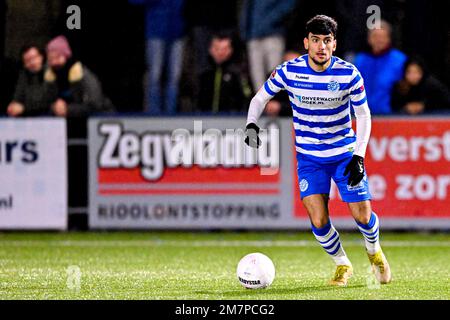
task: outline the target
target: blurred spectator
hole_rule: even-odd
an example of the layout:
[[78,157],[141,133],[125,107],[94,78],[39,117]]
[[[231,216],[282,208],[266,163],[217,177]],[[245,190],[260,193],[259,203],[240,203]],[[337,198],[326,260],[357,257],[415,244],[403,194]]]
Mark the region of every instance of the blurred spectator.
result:
[[447,10],[440,6],[441,2],[420,0],[410,0],[404,2],[403,22],[401,26],[403,32],[402,45],[409,52],[421,57],[426,61],[428,70],[432,70],[433,75],[445,83],[450,88],[450,22]]
[[92,113],[106,111],[113,111],[113,106],[109,99],[103,95],[101,85],[97,77],[85,66],[80,62],[72,58],[72,52],[67,40],[64,36],[58,36],[50,41],[47,45],[47,51],[48,67],[44,74],[46,98],[50,105],[53,115],[65,117],[86,116]]
[[339,22],[338,47],[338,56],[341,55],[347,62],[354,63],[356,53],[365,50],[367,45],[367,35],[366,26],[369,15],[366,10],[371,6],[375,5],[379,7],[385,18],[390,14],[390,10],[386,9],[384,5],[385,0],[339,0],[334,2],[336,7],[336,14]]
[[195,69],[198,73],[202,73],[208,66],[209,62],[208,48],[213,34],[220,32],[227,32],[231,33],[237,29],[237,0],[186,0],[185,12],[187,25],[192,32],[193,47],[193,51],[195,62]]
[[18,77],[17,76],[20,69],[18,64],[12,59],[6,58],[2,58],[0,54],[0,114],[6,114],[8,105],[14,97],[15,86],[17,82]]
[[404,64],[407,58],[405,54],[396,49],[392,48],[391,33],[391,25],[383,20],[379,29],[368,30],[368,42],[371,49],[370,53],[358,53],[355,60],[355,65],[359,70],[364,79],[364,86],[366,90],[368,102],[372,114],[391,114],[392,112],[390,101],[390,97],[394,84],[402,78]]
[[[266,105],[264,112],[268,115],[274,117],[279,116],[283,117],[292,116],[292,109],[290,103],[289,97],[286,91],[282,90],[274,96],[274,98],[269,101]],[[297,58],[301,55],[299,51],[290,50],[285,53],[283,57],[283,61],[289,61]]]
[[[184,7],[184,0],[128,0],[133,4],[140,4],[145,6],[146,40],[147,38],[146,56],[147,64],[149,71],[148,82],[148,86],[146,90],[146,98],[149,105],[145,108],[148,113],[157,115],[163,113],[163,107],[165,114],[174,115],[177,110],[177,102],[179,86],[179,81],[181,73],[185,42],[184,40],[185,30],[183,13]],[[165,71],[165,87],[164,94],[161,93],[163,71]]]
[[243,78],[243,74],[239,65],[234,56],[233,40],[231,36],[226,34],[217,34],[212,37],[209,49],[209,66],[200,76],[200,89],[197,104],[201,111],[206,112],[243,111],[248,101],[248,98],[251,94],[250,89],[245,87],[246,82]]
[[412,115],[423,113],[445,111],[450,111],[450,96],[448,88],[431,75],[428,72],[423,62],[419,59],[410,59],[405,65],[405,70],[403,79],[396,83],[392,95],[392,106],[395,111]]
[[241,16],[241,37],[246,41],[248,54],[250,72],[253,88],[256,92],[263,85],[266,79],[266,74],[270,73],[282,60],[283,53],[285,49],[285,18],[294,8],[296,0],[286,0],[282,1],[276,0],[244,0]]
[[47,114],[49,110],[48,105],[46,104],[44,92],[44,55],[36,45],[26,45],[21,51],[21,56],[23,64],[23,70],[21,70],[16,86],[13,101],[8,105],[7,114],[14,117],[21,116],[33,116]]

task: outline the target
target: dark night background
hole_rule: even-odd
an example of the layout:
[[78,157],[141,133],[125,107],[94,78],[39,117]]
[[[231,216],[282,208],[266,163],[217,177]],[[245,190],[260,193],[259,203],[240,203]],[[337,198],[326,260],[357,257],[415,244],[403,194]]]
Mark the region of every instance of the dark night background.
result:
[[[11,97],[18,69],[20,65],[19,50],[25,43],[34,42],[44,47],[46,42],[54,36],[61,34],[66,35],[72,46],[75,55],[99,76],[106,93],[121,112],[134,112],[142,110],[143,98],[143,81],[146,69],[144,53],[145,49],[144,18],[142,10],[137,6],[130,5],[127,0],[104,1],[58,0],[0,0],[0,74],[1,80],[0,113],[4,114],[5,108]],[[339,26],[337,55],[342,56],[349,50],[365,50],[365,22],[368,16],[365,11],[370,4],[380,5],[382,17],[392,23],[394,31],[394,45],[408,55],[418,55],[423,57],[431,71],[449,87],[450,81],[450,35],[445,1],[405,0],[371,0],[307,1],[299,0],[296,9],[291,13],[286,21],[288,26],[287,43],[289,48],[299,48],[305,22],[313,15],[321,13],[333,16],[338,20]],[[68,30],[66,26],[67,15],[66,8],[73,3],[81,7],[81,30]],[[188,57],[183,66],[183,75],[188,77],[191,72]],[[189,0],[200,8],[202,0]]]

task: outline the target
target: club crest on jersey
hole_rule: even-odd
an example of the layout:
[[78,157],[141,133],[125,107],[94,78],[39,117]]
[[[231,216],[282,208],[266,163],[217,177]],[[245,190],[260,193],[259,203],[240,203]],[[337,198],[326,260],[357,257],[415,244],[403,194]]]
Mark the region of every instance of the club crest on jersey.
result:
[[327,88],[328,90],[333,92],[338,91],[340,87],[339,82],[333,80],[328,83]]
[[309,185],[307,180],[306,179],[302,179],[300,182],[299,187],[300,185],[300,191],[303,192],[307,190]]

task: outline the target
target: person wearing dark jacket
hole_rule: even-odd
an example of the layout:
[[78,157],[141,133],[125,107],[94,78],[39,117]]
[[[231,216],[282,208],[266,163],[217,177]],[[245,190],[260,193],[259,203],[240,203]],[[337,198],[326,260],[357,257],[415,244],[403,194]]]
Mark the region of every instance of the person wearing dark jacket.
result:
[[209,50],[210,58],[210,64],[205,71],[200,74],[200,89],[197,101],[199,109],[204,112],[208,112],[217,113],[217,112],[242,111],[246,105],[247,101],[247,87],[246,82],[242,75],[242,71],[237,63],[234,61],[233,56],[234,51],[231,37],[226,35],[214,35],[211,41]]
[[393,89],[391,99],[391,103],[395,112],[413,115],[424,113],[450,112],[450,94],[448,88],[433,76],[429,74],[425,65],[420,59],[414,58],[408,61],[405,65],[405,69],[403,79],[396,83]]
[[187,26],[191,33],[194,58],[195,68],[198,73],[202,72],[207,68],[209,63],[208,48],[213,35],[220,32],[233,32],[237,30],[237,0],[186,0],[185,13]]
[[44,55],[36,45],[26,45],[21,51],[21,55],[23,63],[23,70],[21,70],[16,86],[13,99],[7,109],[7,114],[12,117],[23,116],[35,116],[48,114],[49,110],[48,106],[45,102],[44,91]]
[[113,111],[114,108],[110,100],[103,95],[100,81],[89,69],[80,62],[73,59],[71,49],[65,36],[58,36],[49,42],[47,46],[48,67],[44,74],[46,98],[50,105],[52,113],[57,116],[68,117],[85,117],[92,113]]

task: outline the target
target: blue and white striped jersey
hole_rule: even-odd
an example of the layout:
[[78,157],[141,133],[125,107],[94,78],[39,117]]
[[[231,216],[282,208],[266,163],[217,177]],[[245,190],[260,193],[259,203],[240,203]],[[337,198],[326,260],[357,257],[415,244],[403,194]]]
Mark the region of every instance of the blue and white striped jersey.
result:
[[328,162],[339,160],[352,154],[355,149],[356,137],[352,127],[350,107],[359,108],[367,106],[367,100],[361,75],[355,66],[337,57],[332,56],[330,65],[324,72],[317,72],[308,66],[308,56],[304,55],[279,65],[264,85],[265,91],[272,96],[281,90],[287,90],[293,112],[293,123],[296,139],[295,143],[296,151],[303,156],[317,161]]

